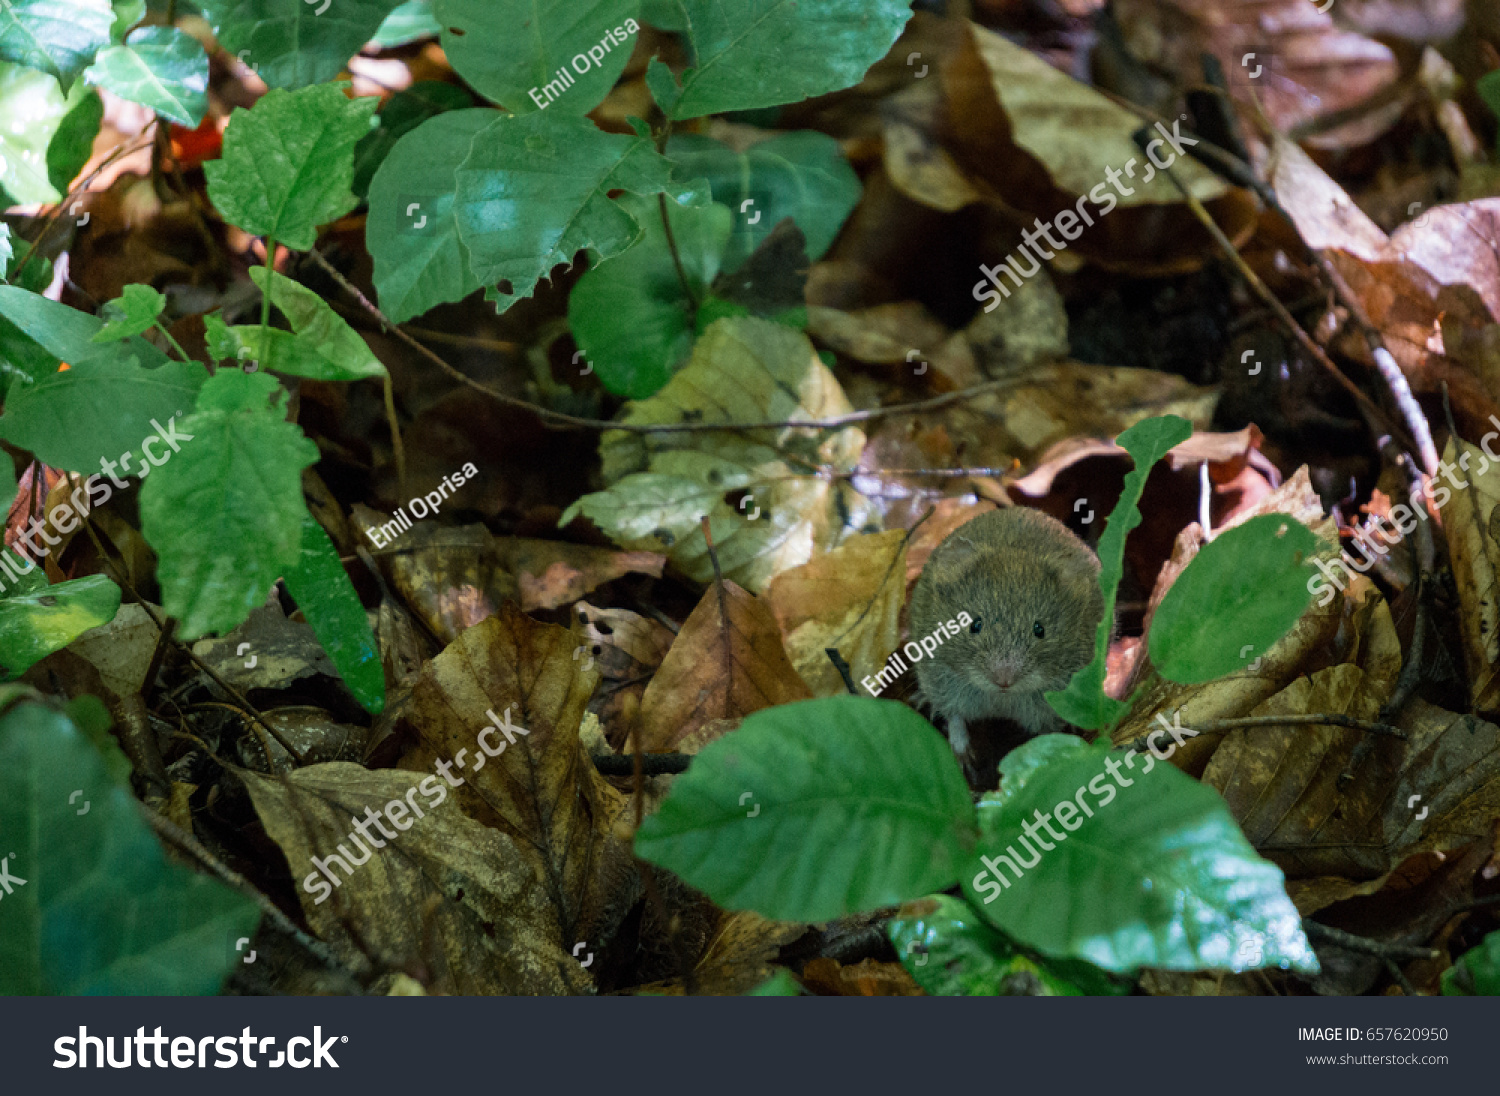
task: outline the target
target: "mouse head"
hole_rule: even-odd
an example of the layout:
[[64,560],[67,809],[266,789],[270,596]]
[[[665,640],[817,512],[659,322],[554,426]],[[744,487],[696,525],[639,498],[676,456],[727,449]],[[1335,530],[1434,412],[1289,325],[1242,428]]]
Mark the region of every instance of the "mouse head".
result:
[[[1098,559],[1080,541],[1051,518],[1029,512],[1024,519],[1007,519],[999,540],[981,528],[966,536],[967,525],[951,535],[929,561],[931,583],[926,601],[943,609],[933,617],[954,618],[962,611],[973,619],[941,645],[933,659],[967,686],[997,700],[1007,696],[1065,688],[1073,673],[1093,658],[1096,629],[1103,614],[1103,598],[1098,586]],[[988,517],[998,524],[1000,513]]]

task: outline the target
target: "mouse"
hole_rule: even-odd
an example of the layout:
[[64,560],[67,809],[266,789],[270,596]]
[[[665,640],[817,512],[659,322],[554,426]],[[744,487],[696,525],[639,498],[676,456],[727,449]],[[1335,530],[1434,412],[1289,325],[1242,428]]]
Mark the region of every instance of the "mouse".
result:
[[1101,564],[1093,551],[1061,522],[1035,509],[1012,507],[984,513],[952,531],[931,554],[914,589],[909,606],[909,632],[916,641],[935,632],[944,637],[931,655],[915,663],[918,705],[945,719],[951,747],[965,764],[970,758],[968,724],[980,719],[1008,718],[1032,736],[1065,727],[1042,694],[1065,688],[1076,671],[1091,662],[1105,603],[1098,579]]

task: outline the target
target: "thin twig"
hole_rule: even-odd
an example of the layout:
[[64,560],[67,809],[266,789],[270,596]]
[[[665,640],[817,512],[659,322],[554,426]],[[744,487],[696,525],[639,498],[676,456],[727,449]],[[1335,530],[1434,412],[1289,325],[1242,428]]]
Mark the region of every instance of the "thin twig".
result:
[[315,249],[307,253],[390,334],[442,370],[453,379],[502,404],[527,411],[551,425],[597,430],[644,434],[718,432],[738,432],[766,429],[836,429],[885,417],[918,414],[1016,386],[1020,382],[1014,378],[996,379],[929,399],[859,411],[827,419],[657,424],[646,424],[593,419],[563,413],[496,391],[466,375],[391,321]]
[[[73,186],[45,219],[42,227],[10,277],[13,284],[38,251],[41,241],[74,197],[88,188],[91,182],[107,167],[116,160],[149,146],[155,139],[154,134],[128,148],[123,142],[110,152],[93,171]],[[154,117],[149,125],[153,127],[158,124],[159,118]]]
[[194,836],[169,819],[139,803],[138,807],[148,823],[160,838],[194,859],[213,875],[232,888],[255,902],[270,923],[330,969],[346,977],[356,992],[360,992],[359,983],[324,943],[307,935],[253,885],[218,859]]
[[[1344,727],[1361,730],[1369,733],[1389,736],[1405,740],[1408,736],[1397,727],[1382,722],[1368,721],[1333,713],[1305,713],[1293,715],[1274,715],[1243,717],[1195,722],[1191,729],[1198,734],[1215,733],[1237,729],[1265,728],[1304,725],[1324,725]],[[1130,742],[1127,748],[1138,752],[1151,747],[1147,740],[1153,732],[1139,736]]]
[[1310,940],[1338,947],[1345,950],[1381,958],[1407,961],[1416,960],[1435,960],[1441,957],[1441,953],[1435,949],[1385,942],[1357,935],[1316,922],[1306,917],[1303,921],[1303,927]]
[[[138,592],[129,578],[128,571],[111,559],[101,539],[93,526],[91,513],[83,513],[84,527],[94,544],[102,563],[115,572],[121,585],[127,589],[160,632],[175,631],[176,621],[170,618],[164,622]],[[226,682],[194,653],[189,645],[173,637],[173,641],[191,661],[245,709],[301,764],[305,764],[305,756],[292,745],[235,689]]]
[[589,755],[600,775],[621,777],[637,775],[650,776],[673,774],[685,772],[694,755],[679,753],[653,754],[643,754],[637,751],[630,755],[604,754],[593,754]]
[[[1295,319],[1249,266],[1203,205],[1181,181],[1173,170],[1169,167],[1161,169],[1182,195],[1190,210],[1218,244],[1221,250],[1253,291],[1272,311],[1302,347],[1336,382],[1353,396],[1374,420],[1390,432],[1399,434],[1397,427],[1361,388],[1345,375]],[[1138,145],[1144,139],[1145,131],[1135,133]]]
[[851,674],[851,669],[836,647],[827,647],[824,651],[840,675],[850,695],[858,695]]

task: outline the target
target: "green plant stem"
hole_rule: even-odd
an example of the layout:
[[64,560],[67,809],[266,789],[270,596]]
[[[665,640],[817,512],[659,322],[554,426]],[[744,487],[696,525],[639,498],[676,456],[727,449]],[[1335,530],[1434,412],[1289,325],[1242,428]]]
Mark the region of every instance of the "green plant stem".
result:
[[269,323],[272,285],[274,280],[274,265],[276,246],[274,235],[267,235],[266,240],[266,249],[265,268],[267,272],[266,282],[263,292],[260,324],[261,330],[261,346],[267,360],[261,362],[261,368],[269,371],[273,348],[269,340]]
[[677,275],[684,291],[693,307],[695,314],[701,306],[701,302],[689,282],[679,254],[669,216],[667,200],[664,193],[658,192],[658,204],[665,232],[665,236]]
[[172,337],[166,327],[158,320],[153,322],[153,325],[167,341],[172,349],[175,350],[181,360],[187,361],[191,360],[179,343]]

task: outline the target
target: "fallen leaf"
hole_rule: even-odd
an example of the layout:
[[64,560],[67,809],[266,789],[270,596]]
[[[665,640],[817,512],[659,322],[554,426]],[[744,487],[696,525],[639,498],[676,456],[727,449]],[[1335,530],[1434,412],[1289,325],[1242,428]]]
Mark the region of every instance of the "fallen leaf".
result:
[[645,692],[641,707],[642,749],[647,752],[665,752],[712,719],[734,719],[765,708],[813,696],[787,657],[776,620],[767,604],[728,580],[709,589],[684,623],[672,647]]
[[[358,765],[337,762],[305,768],[278,779],[245,772],[242,776],[263,826],[280,847],[296,880],[321,878],[310,862],[317,856],[341,882],[320,904],[302,885],[296,889],[309,925],[347,964],[417,972],[425,983],[451,994],[552,994],[586,992],[588,980],[562,946],[551,906],[528,861],[507,836],[464,816],[457,801],[425,797],[432,806],[384,849],[370,849],[353,836],[352,820],[402,799],[414,803],[423,775],[390,770],[370,771]],[[362,850],[369,862],[354,866],[350,850]],[[352,862],[348,874],[330,855]]]
[[905,533],[898,531],[857,536],[812,562],[779,574],[768,587],[765,598],[774,613],[792,663],[814,697],[827,697],[846,691],[844,682],[825,651],[835,647],[847,662],[854,683],[881,670],[899,643],[901,610],[905,600]]

